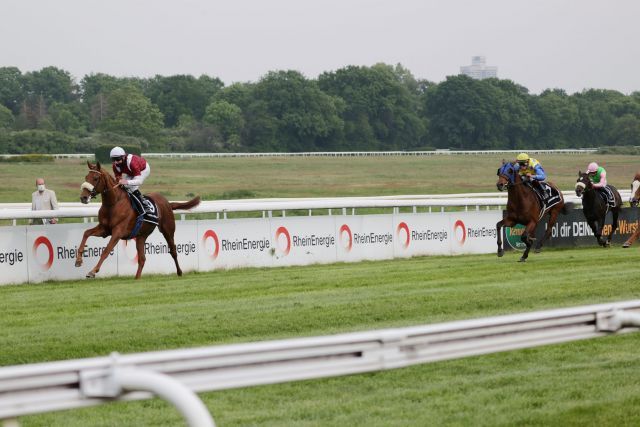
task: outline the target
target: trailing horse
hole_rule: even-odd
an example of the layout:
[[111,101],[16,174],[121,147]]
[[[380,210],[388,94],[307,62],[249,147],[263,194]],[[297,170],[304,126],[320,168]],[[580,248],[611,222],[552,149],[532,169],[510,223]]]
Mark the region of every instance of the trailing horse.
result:
[[[629,202],[631,207],[637,208],[638,204],[640,200],[640,172],[637,171],[631,184],[631,194]],[[637,227],[636,230],[627,240],[623,245],[624,248],[627,248],[631,246],[635,240],[637,240],[640,235],[640,227]],[[637,224],[640,225],[640,222]]]
[[543,238],[539,240],[535,248],[535,252],[540,252],[544,243],[549,237],[560,213],[567,214],[572,205],[565,202],[561,192],[552,184],[548,183],[548,190],[552,192],[544,202],[530,184],[524,182],[515,168],[514,163],[503,162],[497,173],[498,179],[496,185],[499,191],[508,190],[508,196],[506,214],[503,219],[496,224],[498,250],[497,255],[501,258],[504,254],[501,227],[512,227],[518,224],[524,225],[525,229],[521,239],[525,243],[526,248],[519,261],[523,262],[527,260],[529,252],[535,240],[535,230],[538,223],[544,216],[548,214],[547,228]]
[[[146,260],[144,248],[146,239],[156,228],[155,224],[147,222],[141,222],[131,203],[127,193],[106,170],[101,168],[100,162],[93,164],[88,161],[89,172],[86,176],[81,188],[80,202],[87,204],[91,199],[99,194],[102,196],[102,204],[98,216],[98,225],[85,231],[80,245],[78,249],[75,266],[79,267],[83,264],[82,256],[87,239],[92,236],[111,237],[96,266],[85,276],[92,279],[99,271],[102,264],[120,239],[127,240],[135,237],[136,245],[138,266],[135,278],[139,279]],[[200,197],[198,196],[187,202],[182,203],[170,202],[159,193],[152,193],[146,196],[154,202],[157,208],[157,227],[163,235],[175,264],[178,277],[183,274],[178,262],[176,247],[174,242],[175,224],[173,210],[180,209],[190,209],[200,204]]]
[[[610,201],[594,187],[592,182],[588,174],[579,171],[575,189],[577,196],[582,198],[583,211],[584,215],[600,246],[609,247],[614,233],[618,226],[618,218],[622,205],[622,200],[620,195],[616,188],[611,185],[606,185],[610,190],[613,197]],[[602,239],[602,232],[608,211],[611,211],[613,216],[612,229],[607,239]]]

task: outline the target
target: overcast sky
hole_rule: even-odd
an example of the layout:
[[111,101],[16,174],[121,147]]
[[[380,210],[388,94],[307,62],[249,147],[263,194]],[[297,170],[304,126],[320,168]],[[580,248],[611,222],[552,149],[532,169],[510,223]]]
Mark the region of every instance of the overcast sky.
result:
[[269,71],[294,69],[309,78],[350,65],[402,64],[417,78],[440,82],[447,76],[459,74],[460,66],[470,64],[471,56],[484,55],[489,66],[498,66],[498,78],[514,80],[536,94],[547,88],[561,88],[572,94],[587,88],[615,89],[626,94],[640,90],[640,0],[244,0],[0,0],[0,66],[16,66],[24,73],[52,65],[68,71],[78,80],[90,73],[143,77],[180,74],[207,75],[220,78],[226,85],[236,82],[257,81]]

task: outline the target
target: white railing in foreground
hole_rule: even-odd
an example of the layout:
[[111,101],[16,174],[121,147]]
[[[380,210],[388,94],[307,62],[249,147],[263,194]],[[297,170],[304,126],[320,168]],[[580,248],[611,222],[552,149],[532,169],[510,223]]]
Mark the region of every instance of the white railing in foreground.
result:
[[614,333],[637,331],[640,326],[640,299],[622,302],[560,309],[430,325],[327,336],[123,355],[0,368],[0,419],[10,419],[29,414],[97,405],[115,400],[134,400],[151,398],[155,394],[175,404],[192,427],[214,425],[210,415],[193,393],[392,369],[418,364],[597,337]]
[[[204,201],[197,207],[189,211],[176,211],[176,213],[211,213],[248,212],[260,211],[265,212],[295,210],[363,208],[441,207],[472,207],[478,210],[482,207],[501,206],[506,205],[506,193],[499,193],[471,193],[456,195],[424,195],[361,197],[316,198],[262,199],[248,199],[209,201]],[[0,219],[10,220],[36,218],[84,218],[97,217],[100,206],[100,202],[94,202],[89,205],[84,205],[80,203],[62,203],[59,210],[31,211],[29,203],[18,203],[0,204]],[[576,208],[581,206],[581,200],[571,191],[562,191],[566,201],[574,203]],[[620,191],[624,201],[630,196],[630,190]]]

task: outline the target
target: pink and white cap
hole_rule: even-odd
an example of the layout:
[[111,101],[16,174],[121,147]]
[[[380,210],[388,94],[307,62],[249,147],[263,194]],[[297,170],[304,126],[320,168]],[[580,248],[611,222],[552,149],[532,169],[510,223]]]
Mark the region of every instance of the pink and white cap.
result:
[[593,173],[597,172],[599,166],[598,165],[596,162],[592,162],[588,165],[587,169],[587,173]]

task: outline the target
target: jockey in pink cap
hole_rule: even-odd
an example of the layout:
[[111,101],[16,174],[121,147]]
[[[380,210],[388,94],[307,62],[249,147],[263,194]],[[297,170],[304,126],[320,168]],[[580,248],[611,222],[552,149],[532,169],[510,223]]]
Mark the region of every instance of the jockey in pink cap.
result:
[[603,188],[607,185],[606,174],[606,170],[595,162],[591,162],[588,166],[586,171],[593,184],[593,188],[599,189]]

